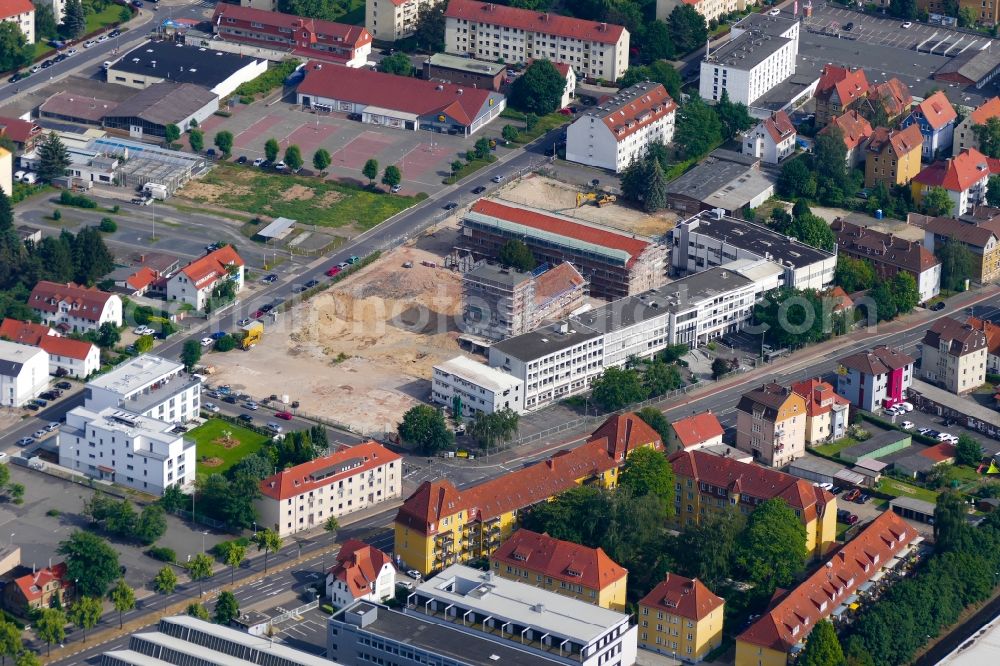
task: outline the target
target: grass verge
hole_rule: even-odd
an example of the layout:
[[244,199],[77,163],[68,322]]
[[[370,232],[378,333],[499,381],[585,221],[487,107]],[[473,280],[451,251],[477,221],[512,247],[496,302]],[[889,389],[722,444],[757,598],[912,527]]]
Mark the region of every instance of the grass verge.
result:
[[497,161],[496,155],[489,154],[486,159],[476,159],[470,162],[466,162],[458,171],[444,179],[443,183],[448,185],[453,184],[474,173],[484,167]]
[[[263,435],[220,419],[210,419],[200,426],[188,432],[186,436],[196,441],[197,474],[205,474],[222,473],[241,459],[258,451],[268,438]],[[229,432],[232,438],[238,440],[239,444],[228,448],[219,442],[224,436],[225,431]],[[219,458],[223,463],[215,466],[203,465],[202,460],[208,458]]]
[[813,450],[825,456],[835,457],[842,450],[858,443],[858,441],[850,437],[845,437],[828,444],[817,446]]
[[[526,130],[523,126],[518,128],[520,133],[513,143],[522,144],[527,144],[553,129],[561,126],[570,122],[571,117],[555,112],[544,116],[540,116],[535,126],[530,131]],[[502,118],[519,121],[523,124],[525,117],[524,113],[508,108],[501,113]]]

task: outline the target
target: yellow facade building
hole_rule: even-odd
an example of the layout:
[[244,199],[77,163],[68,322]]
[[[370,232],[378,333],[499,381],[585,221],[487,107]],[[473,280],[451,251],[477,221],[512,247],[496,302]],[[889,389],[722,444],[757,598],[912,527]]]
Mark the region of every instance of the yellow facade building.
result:
[[638,646],[643,649],[674,657],[689,663],[699,662],[710,652],[721,644],[723,634],[724,600],[713,593],[699,580],[668,573],[665,579],[639,602],[638,620],[639,624]]
[[519,528],[490,558],[490,566],[495,575],[524,583],[616,611],[625,611],[628,571],[615,562],[600,548],[593,548]]
[[923,138],[917,125],[911,125],[902,130],[892,130],[881,127],[875,128],[867,146],[865,172],[865,186],[869,188],[881,183],[890,189],[898,185],[907,185],[921,171],[921,157]]
[[593,484],[605,488],[616,488],[619,470],[630,453],[638,448],[651,447],[663,451],[663,444],[659,435],[635,414],[627,413],[609,419],[597,429],[585,443],[575,449],[560,451],[551,458],[460,491],[448,479],[425,482],[404,502],[395,519],[395,552],[408,566],[425,574],[453,564],[491,555],[517,527],[518,512],[581,484]]

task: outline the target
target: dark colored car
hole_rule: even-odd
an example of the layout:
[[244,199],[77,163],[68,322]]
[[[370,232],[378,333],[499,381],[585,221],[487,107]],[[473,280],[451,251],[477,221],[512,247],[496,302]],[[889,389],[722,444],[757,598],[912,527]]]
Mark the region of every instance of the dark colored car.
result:
[[486,187],[481,185],[473,189],[472,192],[474,194],[480,194],[486,191]]
[[446,210],[452,210],[458,207],[458,204],[455,202],[449,202],[443,207],[445,211]]
[[239,156],[237,160],[236,159],[237,164],[244,164],[248,161],[246,156]]
[[348,120],[357,121],[361,121],[362,119],[362,114],[356,113],[350,113],[346,116]]
[[237,403],[237,399],[235,396],[231,395],[226,395],[226,396],[222,398],[223,402],[224,402],[231,404],[235,404]]
[[66,381],[61,381],[56,384],[57,388],[63,389],[64,390],[68,390],[72,388],[72,384],[70,382]]
[[854,26],[853,22],[849,22],[843,26],[843,30],[848,32],[853,30]]
[[946,306],[945,302],[944,301],[940,301],[931,306],[931,310],[934,311],[938,311],[943,310]]
[[52,60],[51,59],[47,59],[41,63],[41,67],[42,69],[46,69],[50,67],[54,64]]
[[276,274],[269,274],[262,279],[262,282],[267,283],[269,284],[274,282],[278,279],[278,275]]
[[112,38],[117,37],[121,35],[121,31],[117,29],[115,29],[108,33],[108,36]]
[[353,255],[347,259],[347,263],[351,265],[358,263],[360,260],[359,256]]
[[211,158],[213,158],[217,157],[217,153],[215,149],[214,148],[210,148],[206,150],[206,155]]
[[218,331],[209,336],[214,340],[218,340],[223,338],[227,336],[227,333],[222,331]]
[[274,305],[272,304],[266,304],[262,306],[261,306],[260,310],[266,313],[270,312],[274,309]]
[[26,77],[21,73],[20,72],[13,74],[8,80],[9,83],[15,83],[21,80]]
[[239,420],[243,421],[247,423],[251,423],[253,422],[253,418],[251,415],[247,414],[241,414],[238,416]]
[[304,284],[306,288],[311,288],[316,286],[320,283],[317,280],[313,279]]

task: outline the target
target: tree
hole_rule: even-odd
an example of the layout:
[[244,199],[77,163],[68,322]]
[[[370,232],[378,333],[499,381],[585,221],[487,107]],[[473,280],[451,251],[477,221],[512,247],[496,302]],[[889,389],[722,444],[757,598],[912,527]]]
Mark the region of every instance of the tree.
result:
[[824,619],[818,622],[810,633],[805,647],[797,662],[797,666],[842,666],[845,662],[845,657],[838,638],[833,626],[829,620]]
[[272,137],[265,142],[264,151],[266,160],[272,162],[276,162],[280,147],[278,141]]
[[566,81],[550,61],[545,59],[537,59],[514,81],[510,91],[509,102],[513,108],[526,113],[530,112],[540,115],[546,115],[560,109],[562,97],[566,87]]
[[180,357],[185,366],[186,370],[190,372],[201,361],[201,344],[196,340],[189,340],[184,343]]
[[724,87],[722,93],[715,107],[715,111],[722,125],[724,139],[731,139],[740,133],[754,126],[754,119],[750,116],[747,106],[742,103],[732,103],[727,91]]
[[491,446],[510,441],[517,432],[519,415],[508,408],[489,414],[482,412],[477,412],[475,419],[470,428],[470,433],[479,442],[480,446],[487,449]]
[[615,367],[609,367],[596,379],[591,383],[592,399],[606,411],[614,411],[645,399],[647,394],[642,385],[639,375],[635,370]]
[[889,12],[893,17],[908,21],[916,20],[918,11],[915,0],[890,0],[889,5]]
[[643,384],[649,398],[657,397],[682,387],[684,382],[676,365],[665,363],[658,359],[653,359],[645,368],[642,378]]
[[894,296],[896,310],[899,315],[910,313],[920,301],[920,296],[915,279],[911,273],[904,272],[900,271],[889,281],[891,290]]
[[36,41],[43,41],[43,39],[55,39],[58,35],[58,22],[53,12],[52,5],[34,0],[34,25]]
[[56,178],[64,176],[70,163],[70,159],[68,151],[55,132],[50,132],[38,147],[39,164],[37,170],[39,178],[49,183]]
[[512,142],[516,140],[519,136],[519,132],[517,128],[512,125],[508,124],[502,128],[502,137],[505,141]]
[[212,559],[206,553],[198,553],[187,562],[185,567],[191,580],[199,582],[199,596],[203,596],[203,580],[212,576]]
[[648,213],[652,213],[664,209],[667,204],[667,183],[662,169],[658,160],[652,159],[649,169],[649,179],[643,200],[643,210]]
[[621,185],[622,195],[627,199],[637,203],[642,204],[647,192],[650,181],[651,160],[644,158],[634,158],[621,174]]
[[667,442],[670,429],[670,425],[665,416],[662,412],[654,407],[644,407],[636,413],[644,422],[652,428],[660,435],[662,442]]
[[187,606],[185,613],[188,615],[205,621],[210,621],[211,616],[202,603],[192,603]]
[[478,159],[487,159],[491,152],[491,146],[490,141],[487,137],[482,137],[477,139],[474,145],[473,152]]
[[898,313],[898,308],[896,299],[888,282],[880,280],[870,292],[870,296],[874,302],[876,310],[876,317],[877,321],[887,321],[895,318]]
[[522,241],[518,239],[511,239],[504,244],[500,249],[498,255],[498,259],[501,264],[512,267],[521,271],[529,271],[534,269],[537,263],[529,247]]
[[629,67],[621,78],[617,82],[620,88],[626,88],[646,80],[663,84],[671,98],[675,100],[681,100],[682,79],[676,69],[669,62],[658,60],[647,66]]
[[410,77],[414,75],[414,69],[408,56],[401,51],[387,57],[383,58],[379,64],[379,70],[385,73],[401,76]]
[[934,216],[949,216],[953,208],[954,204],[947,190],[942,187],[929,187],[922,195],[920,207],[922,212],[927,215]]
[[192,152],[199,153],[204,149],[204,132],[199,129],[190,129],[188,133],[188,139]]
[[457,160],[453,160],[450,164],[451,175],[455,176],[461,170],[464,165],[463,161]]
[[994,158],[1000,158],[1000,118],[995,117],[991,117],[983,124],[974,125],[972,129],[978,139],[980,151],[989,157]]
[[93,533],[77,530],[71,534],[69,538],[61,542],[57,552],[65,557],[67,566],[67,579],[76,580],[75,593],[82,596],[103,597],[109,585],[120,576],[118,554],[106,541]]
[[136,599],[134,590],[125,582],[124,578],[120,578],[117,585],[109,592],[109,597],[113,604],[115,609],[119,614],[119,629],[123,626],[122,621],[123,613],[134,609],[136,605]]
[[[259,478],[253,478],[246,473],[238,474],[234,473],[230,479],[220,474],[212,474],[198,480],[198,505],[204,507],[210,507],[209,512],[215,517],[233,528],[248,528],[257,518],[254,503],[260,495]],[[311,448],[308,455],[294,460],[282,459],[273,462],[280,468],[287,463],[297,464],[313,459]],[[301,442],[301,435],[297,433],[289,433],[278,446],[283,447],[294,441]]]
[[972,279],[973,258],[968,249],[960,242],[954,239],[949,239],[934,253],[941,262],[941,287],[953,291],[964,291],[966,280]]
[[157,574],[153,580],[153,587],[156,592],[164,596],[170,595],[175,589],[178,583],[178,579],[176,574],[170,566],[164,566]]
[[222,592],[216,602],[213,620],[216,623],[227,627],[231,622],[239,617],[239,604],[234,594],[227,590]]
[[62,29],[63,35],[70,39],[75,39],[83,35],[86,29],[86,13],[81,0],[68,0],[65,4],[65,13],[62,20]]
[[42,666],[42,663],[39,657],[35,652],[28,650],[22,650],[16,655],[15,666]]
[[325,148],[320,148],[313,153],[312,163],[315,169],[321,172],[326,170],[330,165],[332,161],[330,153]]
[[[836,238],[827,222],[819,217],[810,213],[806,213],[798,216],[779,215],[780,220],[773,225],[780,233],[793,237],[806,244],[829,252],[833,250],[836,244]],[[781,213],[780,209],[775,209],[775,213]]]
[[86,632],[98,624],[103,610],[103,606],[100,600],[96,598],[83,596],[79,598],[70,610],[69,617],[70,621],[78,628],[82,630],[84,643],[86,643]]
[[180,128],[176,124],[170,123],[165,126],[165,142],[169,145],[171,145],[179,140],[181,133]]
[[257,547],[258,551],[263,551],[265,555],[264,564],[264,572],[267,573],[268,557],[271,552],[277,552],[282,547],[282,540],[278,533],[270,529],[266,528],[257,532],[253,537],[253,541]]
[[934,515],[934,537],[937,548],[944,550],[950,550],[958,544],[962,535],[968,528],[967,517],[968,507],[960,493],[950,490],[938,494]]
[[679,147],[684,157],[688,159],[699,159],[723,141],[723,128],[718,116],[714,110],[697,97],[693,97],[689,102],[680,108],[676,115],[676,126],[674,138],[675,145]]
[[221,152],[224,157],[228,158],[231,154],[234,142],[234,137],[231,131],[224,130],[223,131],[217,132],[214,138],[214,144]]
[[812,171],[807,154],[788,160],[782,166],[777,185],[778,192],[785,197],[794,198],[815,196],[817,187],[816,177]]
[[398,433],[402,440],[417,447],[424,455],[432,455],[441,450],[450,449],[454,442],[454,433],[447,427],[443,414],[433,407],[426,405],[417,405],[406,412],[398,426]]
[[444,14],[447,3],[423,3],[418,11],[417,19],[414,29],[413,38],[417,48],[430,53],[444,52],[445,48],[445,27],[446,23]]
[[817,182],[817,195],[823,202],[838,203],[848,194],[853,194],[851,190],[851,175],[847,168],[847,155],[843,132],[839,127],[830,127],[816,137],[814,146],[813,167]]
[[99,223],[98,228],[101,232],[108,233],[113,233],[117,231],[117,223],[111,218],[107,217],[103,217]]
[[390,189],[399,185],[402,179],[400,168],[394,165],[390,165],[385,167],[381,181],[385,185],[389,187]]
[[987,205],[994,207],[1000,207],[1000,175],[996,174],[992,174],[988,179],[986,197]]
[[961,434],[956,447],[956,464],[972,467],[978,466],[983,458],[983,450],[979,442],[966,434]]
[[5,665],[6,656],[15,657],[20,653],[23,648],[21,636],[21,631],[11,622],[0,619],[0,664]]
[[284,156],[284,161],[289,170],[293,172],[298,172],[302,167],[304,163],[300,147],[296,145],[291,145],[286,148]]
[[684,575],[698,578],[714,589],[720,583],[732,576],[740,536],[746,523],[744,516],[734,508],[726,508],[717,512],[713,511],[701,517],[698,523],[686,526],[675,542],[673,549],[678,569]]
[[65,626],[67,622],[65,614],[60,610],[52,608],[43,608],[34,624],[34,630],[37,636],[47,644],[47,654],[51,655],[51,643],[62,643],[65,639]]
[[15,70],[31,62],[33,54],[33,46],[29,44],[17,24],[13,22],[1,22],[0,27],[0,71]]
[[246,559],[247,553],[247,547],[239,543],[233,543],[227,551],[225,559],[225,564],[231,567],[231,584],[235,584],[235,569],[241,566]]
[[362,167],[362,174],[369,179],[369,187],[373,187],[375,179],[377,178],[379,171],[379,164],[377,160],[373,158],[369,158]]
[[746,528],[741,535],[736,559],[750,581],[756,585],[763,596],[768,596],[779,586],[789,585],[804,568],[807,555],[805,527],[789,506],[781,498],[772,498],[758,505],[750,515]]
[[529,112],[525,114],[524,118],[525,128],[526,131],[531,132],[537,125],[539,118],[536,113]]
[[134,536],[141,543],[145,545],[150,545],[154,543],[166,533],[168,527],[163,506],[159,504],[148,504],[141,512],[135,524]]
[[869,289],[875,284],[875,273],[871,262],[863,259],[854,259],[844,254],[839,254],[837,260],[834,282],[848,293]]
[[716,357],[713,361],[711,367],[712,379],[717,380],[732,370],[730,361],[721,357]]
[[681,4],[677,6],[672,10],[667,19],[667,28],[676,50],[676,56],[684,55],[695,49],[703,47],[708,37],[708,29],[705,19],[693,6]]
[[668,516],[673,513],[674,497],[674,476],[671,465],[664,454],[650,447],[643,447],[632,452],[627,458],[619,476],[619,485],[630,489],[634,497],[642,497],[652,495],[661,501]]
[[781,288],[775,292],[765,301],[756,305],[754,311],[755,323],[763,327],[766,339],[773,345],[779,348],[798,346],[818,342],[826,339],[833,333],[829,313],[825,312],[822,299],[815,290],[799,290],[791,288]]
[[662,59],[672,59],[675,53],[675,47],[668,28],[664,21],[654,20],[647,28],[642,40],[642,55],[644,60],[649,61],[658,61]]
[[327,533],[335,537],[336,534],[340,527],[339,523],[336,518],[337,517],[330,515],[324,523],[323,528]]
[[74,266],[74,280],[81,284],[92,285],[114,268],[114,257],[107,246],[103,236],[96,227],[88,226],[81,230],[72,240],[72,251]]

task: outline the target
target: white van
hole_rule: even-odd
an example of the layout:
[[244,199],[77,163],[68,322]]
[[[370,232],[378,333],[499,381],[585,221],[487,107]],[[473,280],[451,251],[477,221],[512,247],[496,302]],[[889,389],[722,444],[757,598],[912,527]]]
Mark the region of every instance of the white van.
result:
[[34,184],[38,182],[38,175],[33,172],[28,172],[23,175],[21,182],[28,184]]

